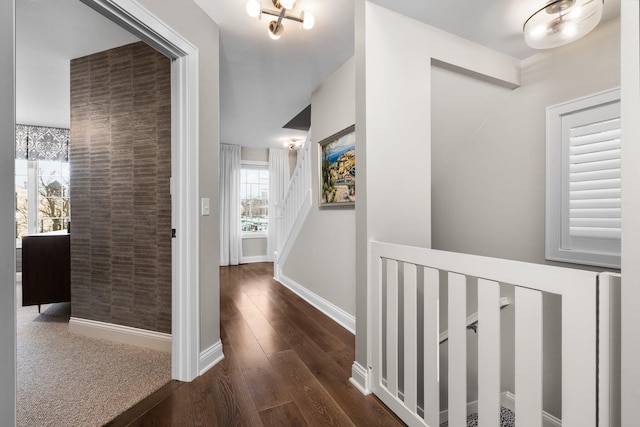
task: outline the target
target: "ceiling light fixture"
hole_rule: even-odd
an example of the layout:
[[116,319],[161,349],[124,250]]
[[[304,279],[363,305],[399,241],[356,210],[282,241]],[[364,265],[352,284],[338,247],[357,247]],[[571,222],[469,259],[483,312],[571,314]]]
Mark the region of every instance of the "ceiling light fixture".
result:
[[526,44],[535,49],[547,49],[565,45],[582,37],[594,29],[601,20],[604,0],[557,0],[549,3],[529,17],[524,24],[523,28]]
[[261,19],[263,14],[270,15],[278,18],[269,22],[268,29],[268,34],[272,39],[276,40],[280,38],[284,31],[283,18],[301,23],[303,28],[308,30],[314,26],[315,22],[314,16],[310,13],[302,11],[299,17],[291,14],[287,12],[295,6],[296,0],[272,0],[272,3],[277,10],[263,9],[259,0],[248,0],[246,4],[246,10],[249,16]]
[[303,141],[299,139],[292,139],[284,143],[285,147],[286,147],[290,150],[299,150],[303,145]]

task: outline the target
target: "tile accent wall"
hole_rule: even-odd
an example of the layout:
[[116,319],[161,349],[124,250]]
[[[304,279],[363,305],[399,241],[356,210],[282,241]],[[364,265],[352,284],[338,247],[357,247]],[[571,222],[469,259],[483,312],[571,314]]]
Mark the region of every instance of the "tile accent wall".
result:
[[143,43],[139,42],[71,61],[71,141],[70,145],[72,218],[71,239],[71,274],[72,316],[167,333],[171,332],[171,204],[169,185],[171,164],[171,93],[170,60]]

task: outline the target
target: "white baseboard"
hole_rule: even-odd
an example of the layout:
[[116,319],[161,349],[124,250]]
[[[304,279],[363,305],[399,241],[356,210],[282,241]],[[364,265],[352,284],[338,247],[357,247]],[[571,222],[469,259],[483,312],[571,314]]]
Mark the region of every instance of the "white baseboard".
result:
[[89,337],[102,339],[171,353],[172,349],[172,336],[169,334],[103,322],[79,318],[71,317],[69,323],[69,331],[73,333]]
[[[501,405],[506,408],[509,409],[515,413],[515,402],[516,396],[508,391],[501,393]],[[544,410],[542,415],[543,421],[543,427],[561,427],[562,423],[560,419],[552,415],[545,411]]]
[[199,365],[200,369],[199,371],[199,375],[202,375],[218,363],[224,359],[223,348],[221,340],[217,340],[219,341],[213,345],[200,353]]
[[281,273],[279,283],[280,283],[302,298],[353,334],[355,334],[355,317],[323,298],[312,292],[297,282]]
[[[500,398],[501,406],[506,408],[515,413],[515,395],[508,391],[501,393]],[[543,410],[542,418],[543,420],[543,427],[561,427],[562,424],[561,420]],[[467,403],[467,415],[478,412],[478,401]],[[448,420],[448,411],[446,410],[440,412],[440,424]]]
[[371,394],[371,388],[369,382],[369,378],[368,371],[357,362],[354,361],[352,368],[352,376],[349,380],[351,384],[359,390],[363,395],[367,395]]
[[264,255],[260,255],[256,256],[251,256],[243,257],[240,259],[240,263],[243,264],[252,263],[269,262],[273,262],[273,258],[272,256]]

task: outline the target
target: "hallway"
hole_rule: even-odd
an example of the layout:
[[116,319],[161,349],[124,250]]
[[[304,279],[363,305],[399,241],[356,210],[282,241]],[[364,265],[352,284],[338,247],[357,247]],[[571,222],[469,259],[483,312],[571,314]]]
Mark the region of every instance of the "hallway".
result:
[[190,383],[172,382],[108,424],[112,426],[164,425],[183,426],[207,425],[226,426],[312,426],[323,425],[346,426],[400,426],[404,424],[372,395],[365,397],[349,383],[354,355],[354,336],[274,280],[272,263],[259,263],[220,268],[221,330],[225,359],[205,374]]

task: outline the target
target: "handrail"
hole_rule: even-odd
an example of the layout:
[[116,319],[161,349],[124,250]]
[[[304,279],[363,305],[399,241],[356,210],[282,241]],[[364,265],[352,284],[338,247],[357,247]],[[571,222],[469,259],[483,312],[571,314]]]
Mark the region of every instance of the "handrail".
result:
[[[478,311],[468,316],[466,320],[466,328],[473,331],[477,333],[478,325],[479,324],[478,319]],[[448,330],[444,330],[440,335],[439,338],[439,343],[442,344],[448,340]],[[500,310],[510,305],[510,300],[503,296],[500,300]]]

